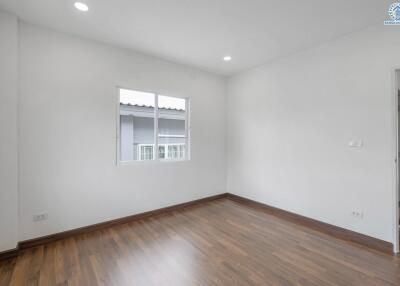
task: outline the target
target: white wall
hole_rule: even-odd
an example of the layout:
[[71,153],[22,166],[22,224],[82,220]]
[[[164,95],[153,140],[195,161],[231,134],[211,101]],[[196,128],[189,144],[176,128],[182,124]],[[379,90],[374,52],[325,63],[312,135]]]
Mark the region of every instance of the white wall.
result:
[[[225,80],[221,77],[120,49],[24,24],[20,24],[20,142],[19,146],[20,166],[20,240],[27,239],[100,222],[225,192],[226,184],[225,126],[226,122],[225,103]],[[141,90],[157,91],[163,94],[191,98],[192,140],[191,162],[161,163],[141,163],[131,166],[115,167],[117,94],[116,85]],[[48,212],[49,220],[36,223],[32,222],[32,214]]]
[[17,118],[18,86],[18,23],[16,17],[7,13],[0,11],[0,231],[0,251],[8,250],[16,247],[17,239],[18,211],[18,153],[18,139]]
[[[393,80],[394,76],[393,69],[400,66],[400,30],[396,27],[386,27],[382,24],[290,56],[275,61],[231,78],[228,84],[228,191],[280,208],[381,239],[393,242],[393,214],[395,174],[394,167],[395,127],[394,122],[395,114]],[[364,139],[363,149],[348,148],[348,142],[353,139]],[[364,211],[364,220],[354,219],[350,214],[353,210]]]

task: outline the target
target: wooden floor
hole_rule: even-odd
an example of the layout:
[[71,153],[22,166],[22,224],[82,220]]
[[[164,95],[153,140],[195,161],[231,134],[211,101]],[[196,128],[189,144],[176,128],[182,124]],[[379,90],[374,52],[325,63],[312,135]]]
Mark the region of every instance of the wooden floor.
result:
[[33,249],[26,250],[16,259],[0,262],[0,285],[147,285],[166,285],[170,286],[207,285],[342,285],[347,286],[356,285],[369,286],[400,285],[400,258],[370,250],[288,222],[228,199],[222,199],[160,216],[120,225],[67,239]]

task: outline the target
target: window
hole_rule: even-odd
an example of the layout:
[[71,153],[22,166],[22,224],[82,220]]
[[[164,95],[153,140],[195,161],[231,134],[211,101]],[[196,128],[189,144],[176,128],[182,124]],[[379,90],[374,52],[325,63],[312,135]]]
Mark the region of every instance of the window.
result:
[[119,162],[161,160],[165,161],[172,160],[184,160],[189,158],[189,146],[188,99],[161,95],[153,93],[123,89],[119,89],[119,115],[118,138],[118,152]]
[[165,156],[165,145],[159,145],[159,152],[158,150],[159,154],[159,159],[163,159],[167,158]]
[[[182,160],[185,158],[185,144],[159,144],[158,148],[159,152],[159,159],[161,160],[163,159]],[[139,143],[137,153],[138,151],[138,160],[153,160],[154,158],[154,145],[152,144],[140,144]]]
[[185,148],[184,144],[175,144],[173,145],[168,145],[168,158],[173,159],[180,159],[184,157],[184,152]]
[[138,147],[138,156],[139,160],[153,160],[154,155],[153,148],[154,150],[154,145],[149,145],[139,144]]

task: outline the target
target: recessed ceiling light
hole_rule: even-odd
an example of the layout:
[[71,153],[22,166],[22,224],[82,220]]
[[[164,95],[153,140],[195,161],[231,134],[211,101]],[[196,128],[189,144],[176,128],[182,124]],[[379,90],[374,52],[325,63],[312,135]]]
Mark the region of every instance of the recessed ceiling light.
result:
[[89,10],[89,8],[85,3],[79,2],[75,2],[74,5],[78,10],[83,11],[85,12]]
[[223,59],[225,61],[231,61],[232,59],[232,57],[230,56],[224,56]]

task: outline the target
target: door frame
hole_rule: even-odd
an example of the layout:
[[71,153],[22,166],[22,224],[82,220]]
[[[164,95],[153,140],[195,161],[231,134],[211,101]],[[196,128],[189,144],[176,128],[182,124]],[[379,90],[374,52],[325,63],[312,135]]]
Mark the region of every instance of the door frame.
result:
[[393,202],[393,213],[392,211],[393,219],[393,253],[399,253],[399,190],[400,186],[399,169],[399,144],[400,136],[398,127],[399,125],[399,109],[398,90],[400,87],[397,78],[397,73],[400,72],[400,67],[395,67],[392,71],[392,92],[394,96],[393,112],[394,126],[394,149],[393,147],[394,152],[393,157],[395,163],[394,174],[395,181],[392,198]]

